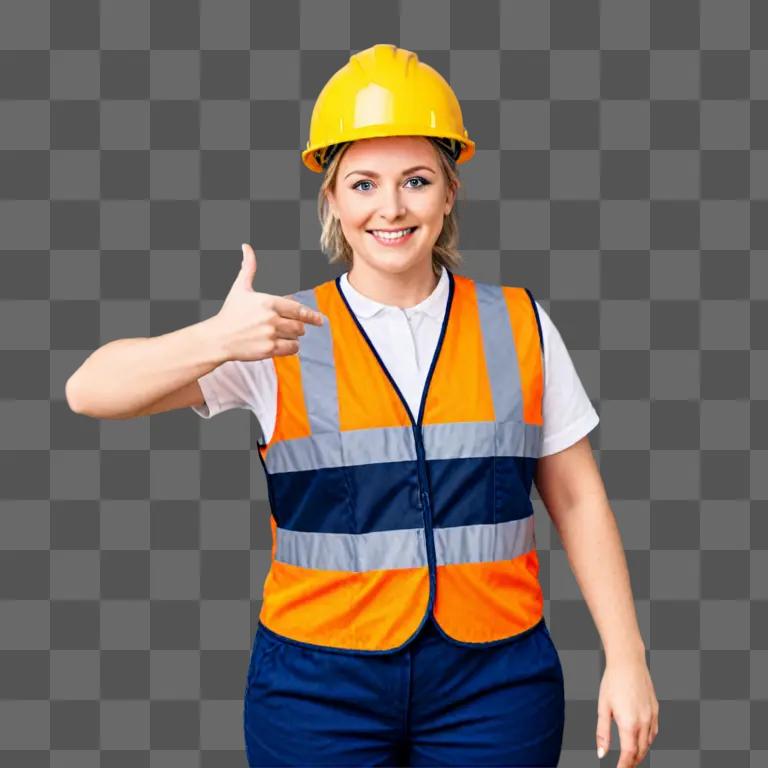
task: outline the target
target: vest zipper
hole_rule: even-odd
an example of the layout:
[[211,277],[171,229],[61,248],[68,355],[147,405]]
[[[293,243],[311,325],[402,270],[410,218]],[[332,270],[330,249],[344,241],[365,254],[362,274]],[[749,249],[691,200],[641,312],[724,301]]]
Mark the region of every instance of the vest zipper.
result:
[[[432,507],[429,501],[429,493],[422,487],[421,494],[421,498],[424,509],[424,527],[426,532],[427,548],[427,565],[429,572],[429,600],[427,603],[427,615],[431,614],[437,592],[437,557],[435,553],[435,535],[432,526]],[[424,471],[423,465],[419,461],[419,467]],[[426,474],[422,482],[426,484]]]
[[431,616],[436,590],[436,556],[434,544],[434,536],[432,524],[432,512],[429,498],[426,468],[425,452],[420,431],[420,425],[414,425],[413,429],[417,450],[417,462],[419,478],[421,504],[423,511],[423,518],[425,526],[425,534],[430,585],[427,614]]
[[452,273],[446,269],[449,281],[449,287],[446,308],[441,329],[425,383],[420,404],[419,411],[415,420],[405,399],[393,379],[389,377],[411,418],[417,451],[417,463],[420,482],[420,490],[425,530],[430,588],[426,613],[428,619],[432,614],[436,593],[436,557],[434,541],[434,533],[425,454],[422,435],[422,426],[424,411],[434,370],[440,355],[448,323],[452,312],[455,287]]

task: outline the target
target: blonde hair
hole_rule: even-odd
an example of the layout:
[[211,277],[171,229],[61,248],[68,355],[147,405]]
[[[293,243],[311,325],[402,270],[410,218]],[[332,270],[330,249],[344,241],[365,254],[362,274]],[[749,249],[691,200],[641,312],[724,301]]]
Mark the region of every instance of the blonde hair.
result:
[[[343,233],[340,220],[332,215],[326,194],[328,189],[335,190],[336,179],[341,159],[352,142],[341,147],[331,161],[325,173],[318,195],[318,214],[321,225],[320,248],[327,256],[330,263],[343,263],[351,269],[353,263],[353,251]],[[432,263],[434,274],[439,275],[443,266],[452,270],[456,269],[463,259],[458,249],[459,232],[456,199],[449,214],[445,216],[442,230],[433,246],[432,255]],[[442,148],[429,137],[426,137],[434,147],[448,187],[456,187],[460,190],[458,173],[452,160]]]

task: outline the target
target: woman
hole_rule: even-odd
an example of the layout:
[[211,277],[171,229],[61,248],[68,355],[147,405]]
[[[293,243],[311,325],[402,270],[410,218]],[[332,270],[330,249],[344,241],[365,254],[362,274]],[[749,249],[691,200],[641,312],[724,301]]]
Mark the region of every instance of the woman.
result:
[[[556,766],[560,757],[565,714],[562,666],[544,619],[530,493],[533,480],[555,524],[604,643],[607,661],[598,704],[597,745],[608,750],[612,715],[621,733],[621,768],[639,764],[657,732],[658,707],[634,613],[623,550],[586,435],[598,421],[554,325],[526,288],[485,284],[456,274],[456,167],[474,154],[455,95],[442,77],[413,53],[386,44],[357,53],[327,82],[315,106],[304,162],[312,171],[325,173],[319,196],[323,249],[350,269],[337,278],[282,299],[252,291],[256,254],[244,244],[242,269],[220,311],[195,336],[205,349],[224,349],[219,362],[177,394],[166,394],[133,414],[154,413],[187,402],[204,418],[233,407],[252,408],[264,433],[257,450],[266,474],[271,511],[272,559],[247,675],[243,719],[249,765],[459,765]],[[192,346],[192,335],[178,335],[176,351]]]
[[[609,748],[611,713],[617,718],[622,742],[621,768],[641,762],[655,734],[657,705],[634,615],[623,553],[586,435],[598,421],[555,328],[526,290],[479,285],[451,273],[458,262],[455,200],[460,184],[454,167],[474,154],[455,97],[445,81],[410,52],[379,44],[357,55],[325,85],[315,107],[304,163],[324,175],[319,195],[323,251],[350,268],[340,278],[295,294],[296,299],[325,315],[327,326],[308,326],[297,356],[268,359],[249,365],[232,360],[199,380],[208,405],[196,409],[203,417],[233,406],[252,407],[264,432],[258,451],[268,479],[272,510],[273,558],[248,673],[244,717],[248,756],[252,765],[557,765],[565,719],[562,669],[543,617],[531,509],[527,496],[535,466],[537,486],[559,531],[603,637],[608,660],[598,708],[597,747]],[[254,277],[255,255],[244,246],[245,285]],[[471,373],[486,364],[500,382]]]

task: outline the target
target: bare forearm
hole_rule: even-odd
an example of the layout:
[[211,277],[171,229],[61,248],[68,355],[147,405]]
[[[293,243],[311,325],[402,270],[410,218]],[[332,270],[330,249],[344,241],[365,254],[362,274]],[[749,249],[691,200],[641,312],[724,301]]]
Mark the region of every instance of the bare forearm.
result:
[[557,519],[556,524],[572,570],[597,627],[608,661],[634,656],[643,656],[645,648],[638,624],[624,550],[614,514],[604,493],[600,492],[584,498]]
[[79,412],[104,418],[122,418],[138,412],[170,393],[195,380],[224,362],[225,358],[213,318],[159,336],[117,339],[95,350],[72,375],[67,383],[67,398],[71,407]]

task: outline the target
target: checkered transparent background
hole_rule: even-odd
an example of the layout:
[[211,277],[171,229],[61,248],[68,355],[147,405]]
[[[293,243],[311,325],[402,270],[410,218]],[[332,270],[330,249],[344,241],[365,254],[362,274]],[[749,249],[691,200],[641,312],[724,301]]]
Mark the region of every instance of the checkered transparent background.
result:
[[[335,276],[320,248],[315,196],[321,178],[300,165],[314,99],[325,81],[358,50],[386,41],[414,50],[446,77],[457,92],[477,155],[459,170],[464,186],[458,202],[464,273],[485,281],[528,286],[561,332],[602,420],[591,439],[623,536],[640,622],[660,706],[660,732],[646,763],[656,768],[768,766],[768,173],[768,4],[760,0],[530,0],[358,2],[347,0],[101,0],[1,0],[0,22],[0,763],[17,768],[243,766],[242,695],[271,546],[265,480],[255,451],[256,419],[239,409],[205,422],[188,409],[127,421],[95,420],[71,412],[64,398],[64,381],[95,348],[115,338],[160,335],[216,313],[240,266],[240,242],[251,241],[258,255],[258,289],[285,294]],[[545,509],[534,491],[547,618],[565,669],[567,709],[562,766],[595,766],[596,697],[604,660],[598,635]],[[614,722],[610,766],[620,745]]]

